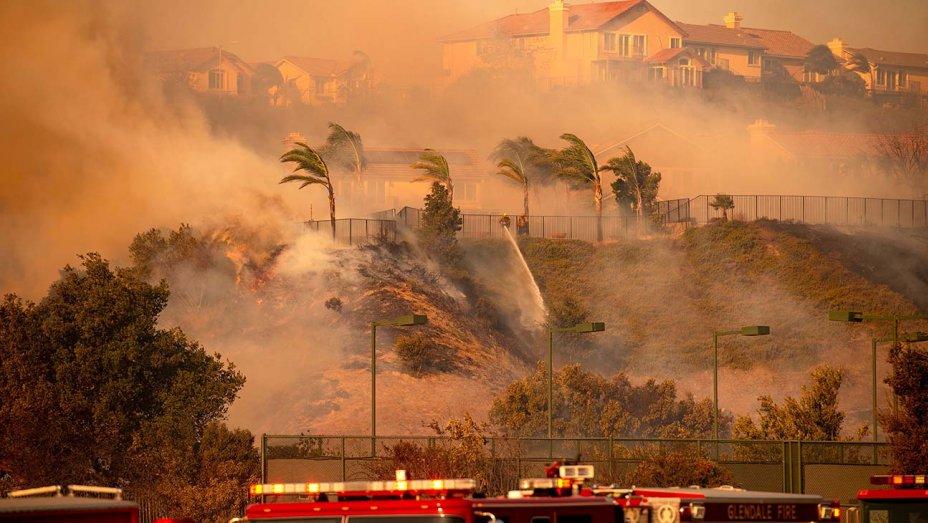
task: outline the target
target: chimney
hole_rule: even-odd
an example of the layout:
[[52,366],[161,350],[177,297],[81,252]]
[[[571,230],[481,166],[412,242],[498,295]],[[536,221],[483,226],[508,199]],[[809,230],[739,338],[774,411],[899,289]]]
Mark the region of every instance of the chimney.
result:
[[834,55],[840,58],[843,58],[845,47],[845,45],[842,39],[836,37],[827,43],[828,47]]
[[561,78],[564,74],[565,33],[568,28],[570,7],[562,0],[554,0],[549,7],[549,44],[555,51],[555,59],[552,65],[551,77],[555,78]]
[[739,13],[735,11],[731,11],[724,17],[723,21],[725,26],[730,29],[740,29],[743,18]]

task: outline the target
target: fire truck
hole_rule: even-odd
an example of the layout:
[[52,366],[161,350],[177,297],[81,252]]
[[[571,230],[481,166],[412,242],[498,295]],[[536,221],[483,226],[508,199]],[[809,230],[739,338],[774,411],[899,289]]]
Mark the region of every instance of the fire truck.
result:
[[59,523],[139,523],[139,509],[135,503],[122,500],[122,489],[102,487],[75,485],[42,487],[8,492],[4,498],[0,499],[0,523],[12,522]]
[[928,484],[926,484],[926,474],[918,475],[883,475],[871,476],[870,481],[872,485],[881,485],[887,487],[878,489],[863,489],[858,492],[859,507],[855,507],[848,510],[848,523],[928,523]]
[[553,477],[522,479],[518,488],[501,497],[483,497],[474,493],[475,483],[472,479],[407,480],[403,471],[397,471],[396,481],[267,484],[253,485],[249,492],[258,502],[247,507],[245,517],[236,521],[310,523],[659,523],[774,522],[839,523],[842,509],[836,502],[827,502],[819,496],[746,491],[730,487],[712,488],[623,488],[592,485],[593,467],[585,465],[558,466]]

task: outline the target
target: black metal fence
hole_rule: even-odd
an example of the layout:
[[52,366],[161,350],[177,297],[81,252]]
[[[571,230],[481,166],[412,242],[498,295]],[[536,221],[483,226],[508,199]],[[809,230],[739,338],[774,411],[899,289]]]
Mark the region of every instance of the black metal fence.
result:
[[[921,200],[849,197],[771,195],[732,195],[734,208],[727,211],[729,218],[744,221],[764,219],[818,224],[912,228],[928,226],[928,202]],[[658,212],[664,223],[679,223],[704,224],[712,219],[723,217],[723,210],[711,207],[715,196],[701,195],[689,200],[675,200],[659,203]]]
[[[526,236],[538,238],[556,238],[594,241],[598,240],[598,229],[601,219],[602,239],[607,241],[626,238],[631,234],[636,234],[635,219],[612,215],[600,218],[596,216],[529,216]],[[462,222],[458,237],[469,239],[505,238],[505,232],[501,222],[503,214],[465,214],[461,215]],[[422,210],[409,207],[405,207],[395,213],[398,222],[401,226],[414,229],[421,225]],[[511,224],[510,230],[517,233],[516,215],[509,215]]]
[[[396,220],[347,218],[335,220],[335,231],[334,240],[354,245],[373,240],[396,240],[397,224]],[[305,221],[305,226],[310,230],[327,234],[331,234],[331,220]]]
[[[737,484],[750,489],[790,492],[813,492],[834,498],[849,499],[855,495],[857,489],[865,487],[870,474],[885,473],[889,465],[890,455],[888,445],[869,442],[807,442],[803,441],[679,440],[636,438],[567,438],[563,439],[486,437],[482,441],[482,458],[485,469],[494,471],[497,482],[494,489],[502,491],[515,488],[520,477],[543,476],[543,467],[553,459],[581,457],[582,462],[595,465],[600,482],[627,481],[637,464],[648,459],[661,450],[678,450],[716,460],[729,471]],[[262,474],[265,482],[336,481],[375,479],[376,472],[392,469],[391,447],[401,442],[412,443],[426,449],[443,447],[454,452],[461,451],[460,444],[445,437],[411,436],[318,436],[264,435],[261,440]]]

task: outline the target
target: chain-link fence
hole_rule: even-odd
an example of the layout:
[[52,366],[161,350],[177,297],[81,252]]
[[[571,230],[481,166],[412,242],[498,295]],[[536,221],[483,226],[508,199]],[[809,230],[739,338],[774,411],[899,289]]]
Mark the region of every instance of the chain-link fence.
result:
[[[763,195],[731,195],[734,207],[725,211],[731,219],[747,221],[762,219],[818,224],[861,226],[877,226],[911,228],[928,226],[928,202],[923,200],[820,196]],[[715,196],[701,195],[688,200],[674,200],[658,203],[658,213],[663,223],[681,223],[702,224],[723,216],[723,210],[712,206]]]
[[[596,467],[598,480],[602,482],[633,481],[634,467],[662,451],[684,451],[688,454],[715,460],[729,472],[737,485],[748,489],[791,492],[812,492],[844,501],[850,499],[858,488],[864,488],[868,475],[886,472],[890,458],[887,445],[868,442],[830,442],[711,440],[678,440],[635,438],[571,438],[567,439],[482,437],[479,452],[479,466],[493,473],[493,485],[483,487],[503,491],[517,487],[518,478],[543,476],[543,468],[554,459],[576,459]],[[444,437],[410,436],[316,436],[263,435],[262,440],[262,471],[265,482],[336,481],[375,479],[392,468],[394,451],[399,444],[413,444],[422,449],[444,449],[452,453],[466,452],[455,441]]]

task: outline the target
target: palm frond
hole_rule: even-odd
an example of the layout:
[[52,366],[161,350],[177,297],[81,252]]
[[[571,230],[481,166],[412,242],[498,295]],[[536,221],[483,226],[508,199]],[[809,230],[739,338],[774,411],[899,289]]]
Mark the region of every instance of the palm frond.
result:
[[500,160],[497,164],[499,170],[497,174],[504,176],[524,185],[528,183],[527,177],[525,171],[524,166],[509,158]]
[[418,160],[411,165],[412,168],[421,171],[421,176],[413,181],[437,180],[442,182],[446,182],[450,180],[450,169],[446,158],[438,152],[431,149],[425,149],[420,155]]
[[329,122],[329,133],[326,143],[326,149],[333,153],[339,162],[346,167],[354,169],[363,169],[367,166],[367,162],[364,152],[363,143],[359,134],[353,131],[348,130],[339,124],[334,122]]
[[298,142],[294,148],[280,156],[281,163],[290,163],[294,164],[294,173],[301,171],[305,172],[305,175],[298,175],[294,174],[284,178],[280,183],[286,183],[290,181],[305,181],[312,179],[312,183],[316,183],[329,184],[329,173],[327,164],[319,154],[305,143]]

